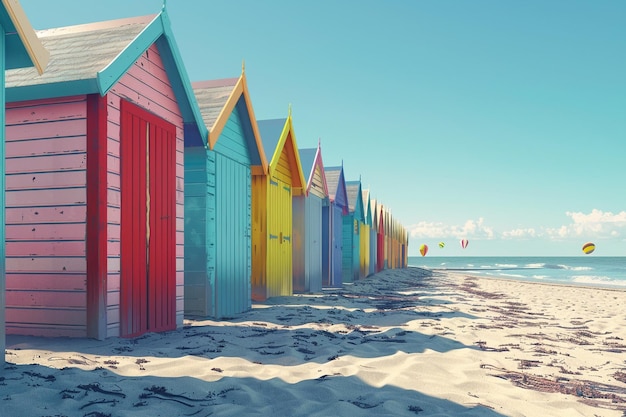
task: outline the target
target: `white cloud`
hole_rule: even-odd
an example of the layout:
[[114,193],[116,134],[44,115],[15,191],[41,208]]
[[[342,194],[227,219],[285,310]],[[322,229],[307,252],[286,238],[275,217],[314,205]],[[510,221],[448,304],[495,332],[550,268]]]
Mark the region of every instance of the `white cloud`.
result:
[[447,225],[440,222],[427,222],[423,221],[416,224],[412,225],[407,228],[412,238],[448,238],[453,237],[458,239],[472,237],[480,237],[490,239],[494,237],[494,233],[493,228],[485,225],[483,217],[476,220],[469,219],[462,225]]
[[588,213],[576,212],[565,212],[566,216],[572,220],[569,224],[554,228],[542,226],[525,228],[520,228],[499,232],[494,231],[493,227],[486,225],[484,218],[469,219],[460,225],[450,225],[439,222],[430,222],[422,221],[407,228],[412,238],[458,238],[476,238],[491,239],[495,238],[510,239],[541,238],[564,239],[576,237],[595,238],[616,238],[626,235],[626,210],[615,214],[596,209]]
[[626,229],[626,210],[616,214],[596,209],[593,209],[590,213],[572,212],[566,212],[565,214],[572,219],[572,223],[560,227],[555,229],[549,228],[545,229],[546,235],[555,238],[580,237],[592,237],[596,238],[615,237],[619,237],[623,233],[622,229]]
[[506,239],[515,238],[521,238],[534,237],[538,236],[538,235],[537,231],[533,228],[517,228],[519,229],[515,229],[508,231],[506,231],[502,233],[502,237]]

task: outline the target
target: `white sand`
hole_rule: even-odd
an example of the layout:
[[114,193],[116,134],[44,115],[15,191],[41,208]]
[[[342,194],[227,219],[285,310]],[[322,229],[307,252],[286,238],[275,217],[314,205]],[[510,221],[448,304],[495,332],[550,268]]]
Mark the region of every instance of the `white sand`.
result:
[[7,365],[0,377],[0,417],[85,416],[91,417],[118,416],[408,416],[623,416],[626,404],[626,291],[548,285],[443,274],[428,276],[418,268],[402,270],[388,270],[339,290],[324,290],[324,294],[274,298],[228,321],[187,321],[185,329],[161,334],[151,334],[135,339],[109,339],[105,341],[7,336]]

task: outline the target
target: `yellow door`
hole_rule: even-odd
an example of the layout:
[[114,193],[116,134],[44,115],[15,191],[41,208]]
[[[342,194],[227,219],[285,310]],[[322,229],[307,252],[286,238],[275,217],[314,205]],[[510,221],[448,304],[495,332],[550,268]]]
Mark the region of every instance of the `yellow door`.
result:
[[273,178],[269,180],[268,201],[269,205],[268,228],[268,238],[267,293],[268,297],[286,295],[292,295],[292,244],[291,240],[292,230],[292,200],[291,187],[287,184],[280,180]]

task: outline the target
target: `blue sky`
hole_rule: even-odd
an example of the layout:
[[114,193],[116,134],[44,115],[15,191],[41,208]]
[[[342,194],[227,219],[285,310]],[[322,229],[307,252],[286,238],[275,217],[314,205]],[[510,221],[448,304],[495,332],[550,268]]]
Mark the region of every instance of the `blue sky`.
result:
[[[243,59],[257,119],[285,117],[291,104],[296,137],[299,147],[315,147],[320,139],[326,166],[343,164],[347,180],[359,179],[411,233],[408,254],[418,256],[421,243],[434,247],[441,240],[448,245],[436,255],[551,255],[582,256],[581,245],[588,241],[596,242],[595,256],[626,256],[626,19],[626,0],[435,1],[401,0],[168,0],[167,9],[181,54],[191,81],[239,76]],[[20,0],[34,28],[41,29],[156,13],[161,10],[162,0]],[[471,241],[464,251],[457,242],[464,237]]]

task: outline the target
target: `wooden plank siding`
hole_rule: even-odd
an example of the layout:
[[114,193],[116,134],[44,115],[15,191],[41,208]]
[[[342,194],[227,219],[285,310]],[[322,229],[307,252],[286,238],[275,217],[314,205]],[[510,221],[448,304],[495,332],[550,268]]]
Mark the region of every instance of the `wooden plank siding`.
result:
[[323,170],[323,163],[319,144],[317,148],[301,149],[299,151],[307,188],[303,195],[293,197],[293,286],[294,292],[303,293],[311,293],[322,292],[322,247],[323,203],[328,195],[326,181]]
[[369,200],[370,219],[369,232],[369,270],[368,275],[376,274],[377,268],[377,236],[376,229],[377,231],[376,223],[377,219],[376,212],[376,200],[370,197]]
[[218,318],[229,317],[251,309],[251,207],[252,203],[251,188],[251,152],[249,146],[254,140],[250,138],[245,125],[251,122],[243,117],[244,98],[240,97],[238,103],[230,114],[213,149],[216,154],[215,177],[215,296],[214,300],[215,308],[213,315]]
[[34,101],[7,104],[6,189],[7,222],[6,229],[6,272],[7,280],[6,303],[6,328],[8,334],[28,334],[82,336],[86,335],[86,205],[87,201],[86,170],[87,101],[85,95],[57,100],[48,100],[41,103]]
[[366,278],[369,274],[369,243],[370,237],[369,232],[370,228],[366,223],[362,222],[359,225],[360,232],[359,233],[360,237],[359,258],[359,279]]
[[342,283],[352,283],[355,281],[354,270],[354,253],[356,236],[354,232],[355,228],[354,225],[354,213],[349,213],[342,216]]
[[221,318],[234,316],[251,308],[251,226],[251,177],[249,164],[242,164],[224,155],[217,154],[216,214],[216,260],[215,317]]
[[[253,160],[260,162],[262,158],[259,152],[260,141],[247,90],[244,73],[238,78],[203,81],[192,84],[203,121],[208,129],[208,147],[199,148],[195,146],[186,148],[190,155],[186,160],[185,191],[186,232],[185,281],[185,314],[191,316],[225,318],[249,310],[251,306],[251,278],[252,258],[251,223],[252,189],[251,166]],[[261,171],[265,172],[266,163],[263,159]]]
[[[7,173],[7,333],[52,336],[93,337],[102,338],[120,335],[120,265],[122,218],[120,144],[120,100],[131,101],[175,126],[175,152],[171,156],[175,172],[172,179],[176,191],[168,198],[175,199],[175,229],[172,238],[176,244],[172,266],[175,270],[175,325],[181,327],[183,318],[184,194],[183,127],[182,116],[156,46],[151,45],[105,96],[100,98],[86,95],[12,103],[7,106],[8,138],[6,159]],[[152,169],[156,170],[159,162],[153,161]],[[92,213],[96,219],[90,224]]]
[[107,95],[109,127],[107,153],[108,151],[107,181],[109,185],[108,192],[108,228],[118,231],[116,235],[109,235],[108,244],[108,255],[109,263],[107,293],[107,337],[121,335],[120,320],[120,242],[121,218],[118,213],[121,207],[120,190],[120,104],[123,98],[145,109],[175,126],[176,137],[175,150],[175,195],[176,233],[174,238],[176,243],[175,278],[176,287],[175,292],[175,319],[176,327],[182,327],[184,312],[184,141],[182,116],[157,46],[152,44],[141,56],[110,91]]
[[[276,119],[257,122],[262,137],[265,155],[273,155],[269,165],[268,175],[255,175],[252,184],[252,232],[253,236],[252,283],[252,300],[262,300],[276,296],[287,296],[293,294],[293,247],[292,243],[293,221],[292,197],[305,192],[305,183],[299,157],[290,114],[287,119]],[[257,259],[259,255],[265,255],[263,259]],[[263,244],[267,252],[263,252]]]
[[215,153],[207,151],[206,147],[186,147],[185,152],[185,225],[185,314],[192,316],[206,316],[214,314],[214,307],[212,291],[215,285],[215,268],[214,264],[215,240],[214,226],[215,220],[214,206],[210,207],[209,202],[215,200],[215,172],[214,168],[215,162]]
[[253,201],[252,208],[252,269],[251,282],[252,300],[264,300],[267,296],[266,289],[267,285],[268,243],[269,238],[268,233],[268,188],[269,180],[267,176],[259,175],[252,176],[252,197]]
[[345,182],[343,171],[343,167],[325,167],[324,170],[327,181],[329,197],[324,206],[323,211],[323,286],[334,287],[341,287],[343,282],[342,272],[343,250],[343,235],[342,231],[343,227],[343,222],[342,217],[349,213]]

